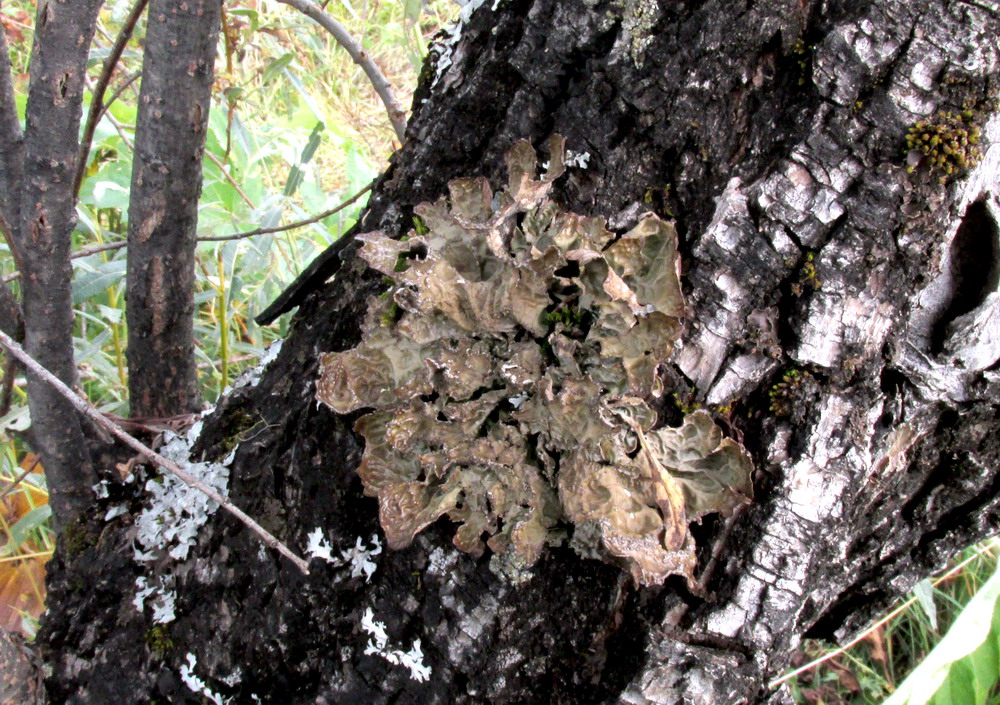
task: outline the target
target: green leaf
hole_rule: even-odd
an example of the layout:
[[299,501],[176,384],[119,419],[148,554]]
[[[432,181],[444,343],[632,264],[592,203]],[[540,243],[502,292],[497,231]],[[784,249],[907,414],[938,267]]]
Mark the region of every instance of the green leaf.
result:
[[51,507],[47,504],[35,508],[27,513],[16,523],[10,529],[8,542],[0,548],[0,555],[10,555],[17,551],[24,542],[29,538],[30,534],[44,524],[51,517]]
[[5,415],[0,420],[0,429],[7,431],[24,432],[30,427],[31,423],[29,408],[26,406],[15,406]]
[[291,64],[295,60],[296,56],[293,52],[288,52],[270,62],[263,72],[261,79],[262,83],[266,84],[275,78],[280,72]]
[[937,613],[937,609],[933,595],[933,589],[929,580],[925,578],[913,587],[913,592],[917,599],[920,606],[927,617],[932,629],[936,632],[938,628]]
[[104,263],[93,272],[79,273],[73,283],[73,294],[72,299],[74,304],[78,304],[92,297],[103,293],[110,287],[123,281],[125,276],[126,262],[123,258]]
[[99,304],[98,309],[103,317],[110,323],[116,324],[121,321],[124,311],[120,308],[115,308],[101,304]]
[[306,145],[303,150],[300,159],[300,164],[305,165],[313,158],[321,142],[321,134],[325,128],[325,124],[321,121],[317,122],[312,131]]
[[230,14],[233,15],[248,17],[251,32],[256,32],[259,27],[259,14],[257,10],[246,8],[235,8],[226,11]]
[[404,20],[409,23],[416,23],[419,19],[422,8],[422,0],[404,0]]
[[969,660],[980,660],[976,650],[990,642],[995,645],[1000,620],[997,616],[998,600],[1000,596],[1000,563],[992,576],[970,600],[941,641],[883,705],[921,705],[933,701],[937,705],[953,702],[957,705],[971,705],[976,702],[975,698],[970,699],[966,684],[974,674],[984,682],[993,680],[989,687],[980,687],[976,690],[988,690],[996,680],[1000,666],[993,658],[993,673],[973,669]]
[[300,187],[304,179],[304,173],[298,165],[293,165],[290,170],[283,192],[284,196],[290,196],[294,194],[296,190]]
[[96,208],[101,208],[116,207],[124,210],[128,210],[130,193],[129,188],[115,182],[102,180],[94,183],[93,190],[94,204]]

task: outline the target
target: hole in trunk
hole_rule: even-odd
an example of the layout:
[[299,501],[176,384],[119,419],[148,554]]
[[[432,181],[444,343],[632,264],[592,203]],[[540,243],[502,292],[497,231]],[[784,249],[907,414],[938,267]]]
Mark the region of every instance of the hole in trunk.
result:
[[997,228],[985,203],[979,201],[969,206],[951,246],[951,258],[952,294],[948,305],[934,326],[931,337],[932,351],[936,354],[942,352],[947,336],[948,325],[957,318],[972,311],[984,302],[987,296],[998,288],[1000,281],[1000,270]]

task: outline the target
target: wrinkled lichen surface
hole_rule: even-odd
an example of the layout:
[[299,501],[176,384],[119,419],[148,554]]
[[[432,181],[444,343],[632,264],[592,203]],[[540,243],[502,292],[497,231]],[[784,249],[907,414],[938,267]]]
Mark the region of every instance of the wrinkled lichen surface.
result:
[[668,358],[681,332],[685,305],[680,286],[676,234],[673,225],[649,214],[623,236],[609,231],[602,219],[562,212],[548,197],[553,181],[565,171],[563,141],[557,137],[550,142],[550,162],[543,177],[536,177],[536,154],[528,142],[517,142],[508,155],[509,186],[495,195],[485,178],[450,181],[448,197],[416,206],[422,232],[397,241],[377,232],[361,235],[361,256],[392,283],[386,294],[371,299],[359,346],[323,356],[316,397],[340,413],[371,408],[355,426],[367,443],[358,472],[368,495],[378,497],[381,522],[390,548],[406,547],[418,532],[444,515],[459,524],[453,543],[462,550],[480,556],[487,547],[521,566],[531,566],[548,546],[567,539],[581,555],[623,562],[639,584],[658,584],[674,573],[693,581],[695,554],[689,523],[711,512],[729,513],[751,496],[751,461],[742,446],[725,438],[706,412],[690,413],[679,428],[660,428],[648,401],[663,392],[657,366]]

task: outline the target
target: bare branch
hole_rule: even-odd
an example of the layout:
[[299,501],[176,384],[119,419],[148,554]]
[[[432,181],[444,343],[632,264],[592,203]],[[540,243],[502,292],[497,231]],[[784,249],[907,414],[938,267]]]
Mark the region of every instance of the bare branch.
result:
[[[249,238],[257,235],[278,233],[306,226],[317,222],[337,213],[355,202],[362,196],[373,188],[373,184],[369,184],[345,201],[328,210],[308,218],[283,225],[267,228],[262,228],[220,236],[207,236],[198,238],[198,242],[230,241]],[[123,240],[99,244],[81,249],[71,254],[71,259],[81,258],[102,252],[123,249],[127,246],[127,242]],[[7,283],[21,277],[20,272],[15,272],[3,277],[0,282]]]
[[270,234],[289,230],[313,224],[338,212],[357,201],[361,196],[371,190],[373,184],[369,184],[345,201],[333,208],[306,219],[279,226],[268,228],[263,228],[222,236],[207,236],[198,238],[199,242],[226,241],[242,239],[261,234]]
[[205,151],[205,155],[219,168],[223,176],[235,189],[244,201],[251,209],[256,209],[255,205],[249,197],[244,191],[236,179],[228,172],[223,163],[211,151]]
[[0,500],[1,500],[16,489],[26,477],[34,471],[39,465],[41,460],[40,456],[36,455],[35,459],[29,467],[25,469],[11,482],[9,486],[0,493]]
[[88,158],[94,134],[99,120],[105,109],[103,98],[119,60],[132,34],[136,24],[147,4],[148,0],[137,0],[125,21],[102,67],[102,71],[92,92],[92,97],[80,145],[77,170],[75,175],[73,193],[78,196],[81,184],[86,170]]
[[0,331],[0,343],[33,374],[48,385],[71,404],[80,413],[155,464],[173,475],[187,485],[202,492],[220,505],[258,536],[266,546],[276,550],[287,558],[304,574],[308,574],[308,564],[241,510],[212,488],[191,475],[174,462],[164,457],[133,437],[101,413],[87,401],[83,399],[26,353],[13,339]]
[[344,26],[318,6],[308,0],[278,0],[298,10],[318,23],[332,35],[337,42],[347,50],[354,62],[360,66],[368,76],[376,92],[384,103],[391,123],[401,144],[405,141],[406,116],[405,111],[396,98],[388,80],[359,42],[352,37]]
[[127,89],[137,80],[142,76],[141,71],[136,71],[126,77],[124,81],[113,91],[111,95],[101,108],[98,120],[105,114],[110,107],[121,95]]

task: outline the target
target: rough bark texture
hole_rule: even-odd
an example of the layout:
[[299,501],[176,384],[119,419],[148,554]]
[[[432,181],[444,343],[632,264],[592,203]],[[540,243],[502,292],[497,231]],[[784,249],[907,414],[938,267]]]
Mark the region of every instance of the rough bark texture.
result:
[[[756,502],[729,523],[710,519],[696,529],[702,568],[714,563],[709,599],[696,598],[676,579],[659,588],[635,589],[617,567],[581,559],[566,547],[548,552],[525,584],[515,585],[451,546],[449,526],[430,526],[407,550],[379,555],[371,581],[316,559],[307,578],[266,552],[226,516],[215,515],[186,562],[139,566],[131,558],[131,519],[119,518],[51,562],[50,609],[40,639],[53,670],[47,684],[54,703],[196,701],[180,672],[190,653],[209,688],[242,703],[785,703],[788,694],[767,688],[803,635],[838,638],[854,631],[958,548],[997,529],[1000,444],[996,439],[997,276],[982,260],[996,260],[1000,122],[990,101],[1000,79],[1000,11],[990,2],[887,0],[883,2],[688,2],[514,0],[476,10],[438,80],[430,69],[418,94],[406,144],[376,189],[359,229],[404,234],[415,203],[440,197],[449,178],[482,174],[500,183],[503,154],[518,137],[541,145],[553,131],[567,136],[569,149],[591,153],[590,165],[562,181],[558,197],[570,211],[607,216],[614,228],[625,228],[650,207],[675,218],[681,233],[686,291],[692,312],[682,346],[667,365],[662,420],[674,424],[681,405],[703,403],[752,451],[757,467]],[[302,303],[288,339],[257,385],[238,388],[206,423],[199,451],[216,460],[236,446],[229,489],[234,500],[297,548],[319,527],[337,554],[378,533],[376,502],[363,497],[354,471],[361,451],[350,417],[339,417],[313,401],[319,354],[355,345],[366,299],[381,287],[349,248],[311,269],[285,300]],[[923,164],[907,173],[906,136],[919,120],[976,105],[984,155],[975,169],[943,182]],[[130,604],[137,577],[167,574],[177,582],[177,620],[159,628]],[[386,627],[389,649],[409,650],[418,638],[431,678],[423,683],[367,647],[372,639],[359,625],[368,609]],[[143,497],[125,486],[112,497],[138,511]]]
[[128,345],[130,412],[133,417],[166,417],[196,411],[200,405],[193,337],[194,275],[198,200],[202,183],[202,157],[205,145],[222,0],[151,0],[149,7],[129,212],[127,284]]
[[[77,376],[73,353],[70,248],[76,219],[73,180],[76,167],[84,72],[100,0],[86,0],[70,3],[44,0],[38,3],[23,147],[23,164],[5,196],[18,195],[19,220],[13,234],[21,268],[26,351],[68,385],[75,385]],[[32,438],[43,459],[51,492],[51,501],[57,525],[65,523],[89,506],[95,476],[78,417],[59,395],[31,375],[28,379],[29,406],[33,422]]]

